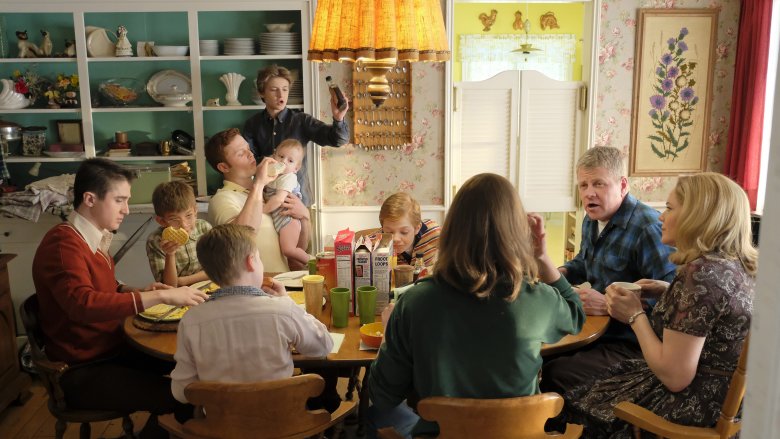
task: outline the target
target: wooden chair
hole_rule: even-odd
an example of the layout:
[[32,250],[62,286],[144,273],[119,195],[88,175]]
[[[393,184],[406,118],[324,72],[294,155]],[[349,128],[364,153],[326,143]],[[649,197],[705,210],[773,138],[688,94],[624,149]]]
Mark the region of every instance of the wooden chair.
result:
[[324,387],[324,380],[318,375],[306,374],[278,380],[255,383],[194,382],[187,386],[184,391],[189,402],[199,408],[205,415],[180,424],[170,414],[160,417],[160,424],[170,432],[172,437],[188,439],[219,438],[233,438],[284,439],[304,438],[319,434],[343,419],[347,415],[355,410],[357,404],[352,401],[343,401],[338,409],[332,414],[324,410],[309,411],[305,407],[308,398],[319,395]]
[[635,438],[640,439],[642,430],[654,433],[658,438],[681,439],[685,438],[696,439],[725,439],[733,437],[741,428],[741,419],[735,419],[740,407],[745,393],[746,371],[746,361],[748,353],[749,336],[744,343],[737,367],[733,374],[717,423],[714,427],[696,427],[677,424],[667,420],[642,407],[627,401],[619,402],[614,409],[615,416],[633,425]]
[[122,424],[125,437],[129,439],[133,437],[133,423],[128,413],[108,410],[93,410],[69,408],[66,403],[64,391],[60,385],[60,378],[69,368],[68,364],[49,360],[44,351],[45,343],[45,337],[40,327],[39,320],[39,304],[37,294],[33,294],[24,301],[20,307],[20,315],[30,343],[33,362],[47,391],[48,397],[48,409],[56,419],[55,428],[56,439],[61,439],[65,432],[68,422],[80,423],[80,439],[89,439],[91,435],[90,423],[122,418]]
[[[562,410],[564,402],[562,397],[554,392],[529,396],[499,399],[475,399],[440,397],[431,397],[421,400],[416,408],[423,419],[438,422],[440,430],[439,439],[470,438],[537,439],[557,438],[566,439],[579,438],[583,430],[582,425],[568,424],[564,433],[545,433],[544,428],[545,422],[550,418],[555,416]],[[396,439],[402,437],[394,429],[379,429],[379,437],[383,439]]]

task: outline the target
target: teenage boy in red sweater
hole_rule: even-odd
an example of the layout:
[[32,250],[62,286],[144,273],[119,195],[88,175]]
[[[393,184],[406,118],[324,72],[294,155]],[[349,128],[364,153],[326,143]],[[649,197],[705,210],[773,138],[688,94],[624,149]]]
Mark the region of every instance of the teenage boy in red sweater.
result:
[[122,412],[148,411],[152,414],[140,434],[141,438],[169,437],[157,423],[157,415],[174,412],[186,418],[188,407],[177,402],[170,393],[170,378],[163,377],[173,368],[173,364],[151,358],[126,345],[121,325],[125,318],[159,303],[181,306],[194,306],[206,300],[206,294],[189,287],[171,288],[157,282],[144,289],[130,287],[116,281],[114,261],[108,252],[112,235],[129,212],[128,201],[131,195],[132,172],[113,162],[99,158],[84,161],[76,174],[74,188],[74,211],[65,222],[54,227],[45,235],[38,248],[33,261],[33,278],[40,305],[40,318],[42,330],[46,337],[46,352],[51,359],[68,363],[71,368],[60,378],[68,406],[73,408],[114,410]]

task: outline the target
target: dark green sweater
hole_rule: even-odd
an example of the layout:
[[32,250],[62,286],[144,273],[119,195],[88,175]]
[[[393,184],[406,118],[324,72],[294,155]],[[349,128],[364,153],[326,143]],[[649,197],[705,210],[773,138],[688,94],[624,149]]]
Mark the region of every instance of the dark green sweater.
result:
[[[550,285],[539,283],[532,285],[524,283],[516,301],[509,302],[497,297],[478,299],[430,279],[421,282],[399,298],[387,325],[385,340],[371,369],[369,384],[370,399],[380,409],[394,408],[411,394],[417,394],[420,399],[430,396],[444,396],[468,398],[500,398],[531,395],[539,392],[538,375],[542,362],[540,351],[542,343],[554,343],[566,335],[579,332],[585,319],[581,301],[565,278]],[[415,427],[413,435],[439,432],[436,424],[421,420]]]

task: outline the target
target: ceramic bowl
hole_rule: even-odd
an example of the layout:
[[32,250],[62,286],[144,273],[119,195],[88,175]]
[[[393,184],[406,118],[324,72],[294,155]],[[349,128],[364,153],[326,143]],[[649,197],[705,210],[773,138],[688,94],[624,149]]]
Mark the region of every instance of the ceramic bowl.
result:
[[132,104],[140,97],[144,87],[140,82],[132,78],[119,78],[117,79],[110,79],[100,83],[98,88],[100,93],[106,104],[114,106],[124,106]]
[[189,46],[174,46],[160,45],[156,45],[152,47],[155,55],[160,56],[185,56],[189,50]]
[[384,330],[382,322],[376,322],[372,323],[366,324],[360,327],[360,337],[363,342],[368,346],[374,348],[378,348],[381,344],[384,334]]
[[265,25],[268,32],[276,33],[281,32],[289,32],[296,23],[272,23]]

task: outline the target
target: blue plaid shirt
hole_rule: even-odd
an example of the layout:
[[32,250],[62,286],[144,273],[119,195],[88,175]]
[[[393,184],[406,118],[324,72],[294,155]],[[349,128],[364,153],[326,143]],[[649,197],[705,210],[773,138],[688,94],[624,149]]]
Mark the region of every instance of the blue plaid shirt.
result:
[[[582,228],[582,239],[580,251],[575,258],[565,264],[567,280],[573,285],[588,281],[595,290],[604,293],[607,286],[616,281],[632,282],[644,278],[660,280],[671,282],[675,276],[676,265],[669,261],[669,255],[676,249],[661,243],[661,224],[658,219],[659,213],[654,209],[642,203],[628,193],[620,207],[599,235],[598,230],[598,222],[586,216]],[[612,319],[607,332],[607,338],[616,339],[636,339],[630,327]]]

